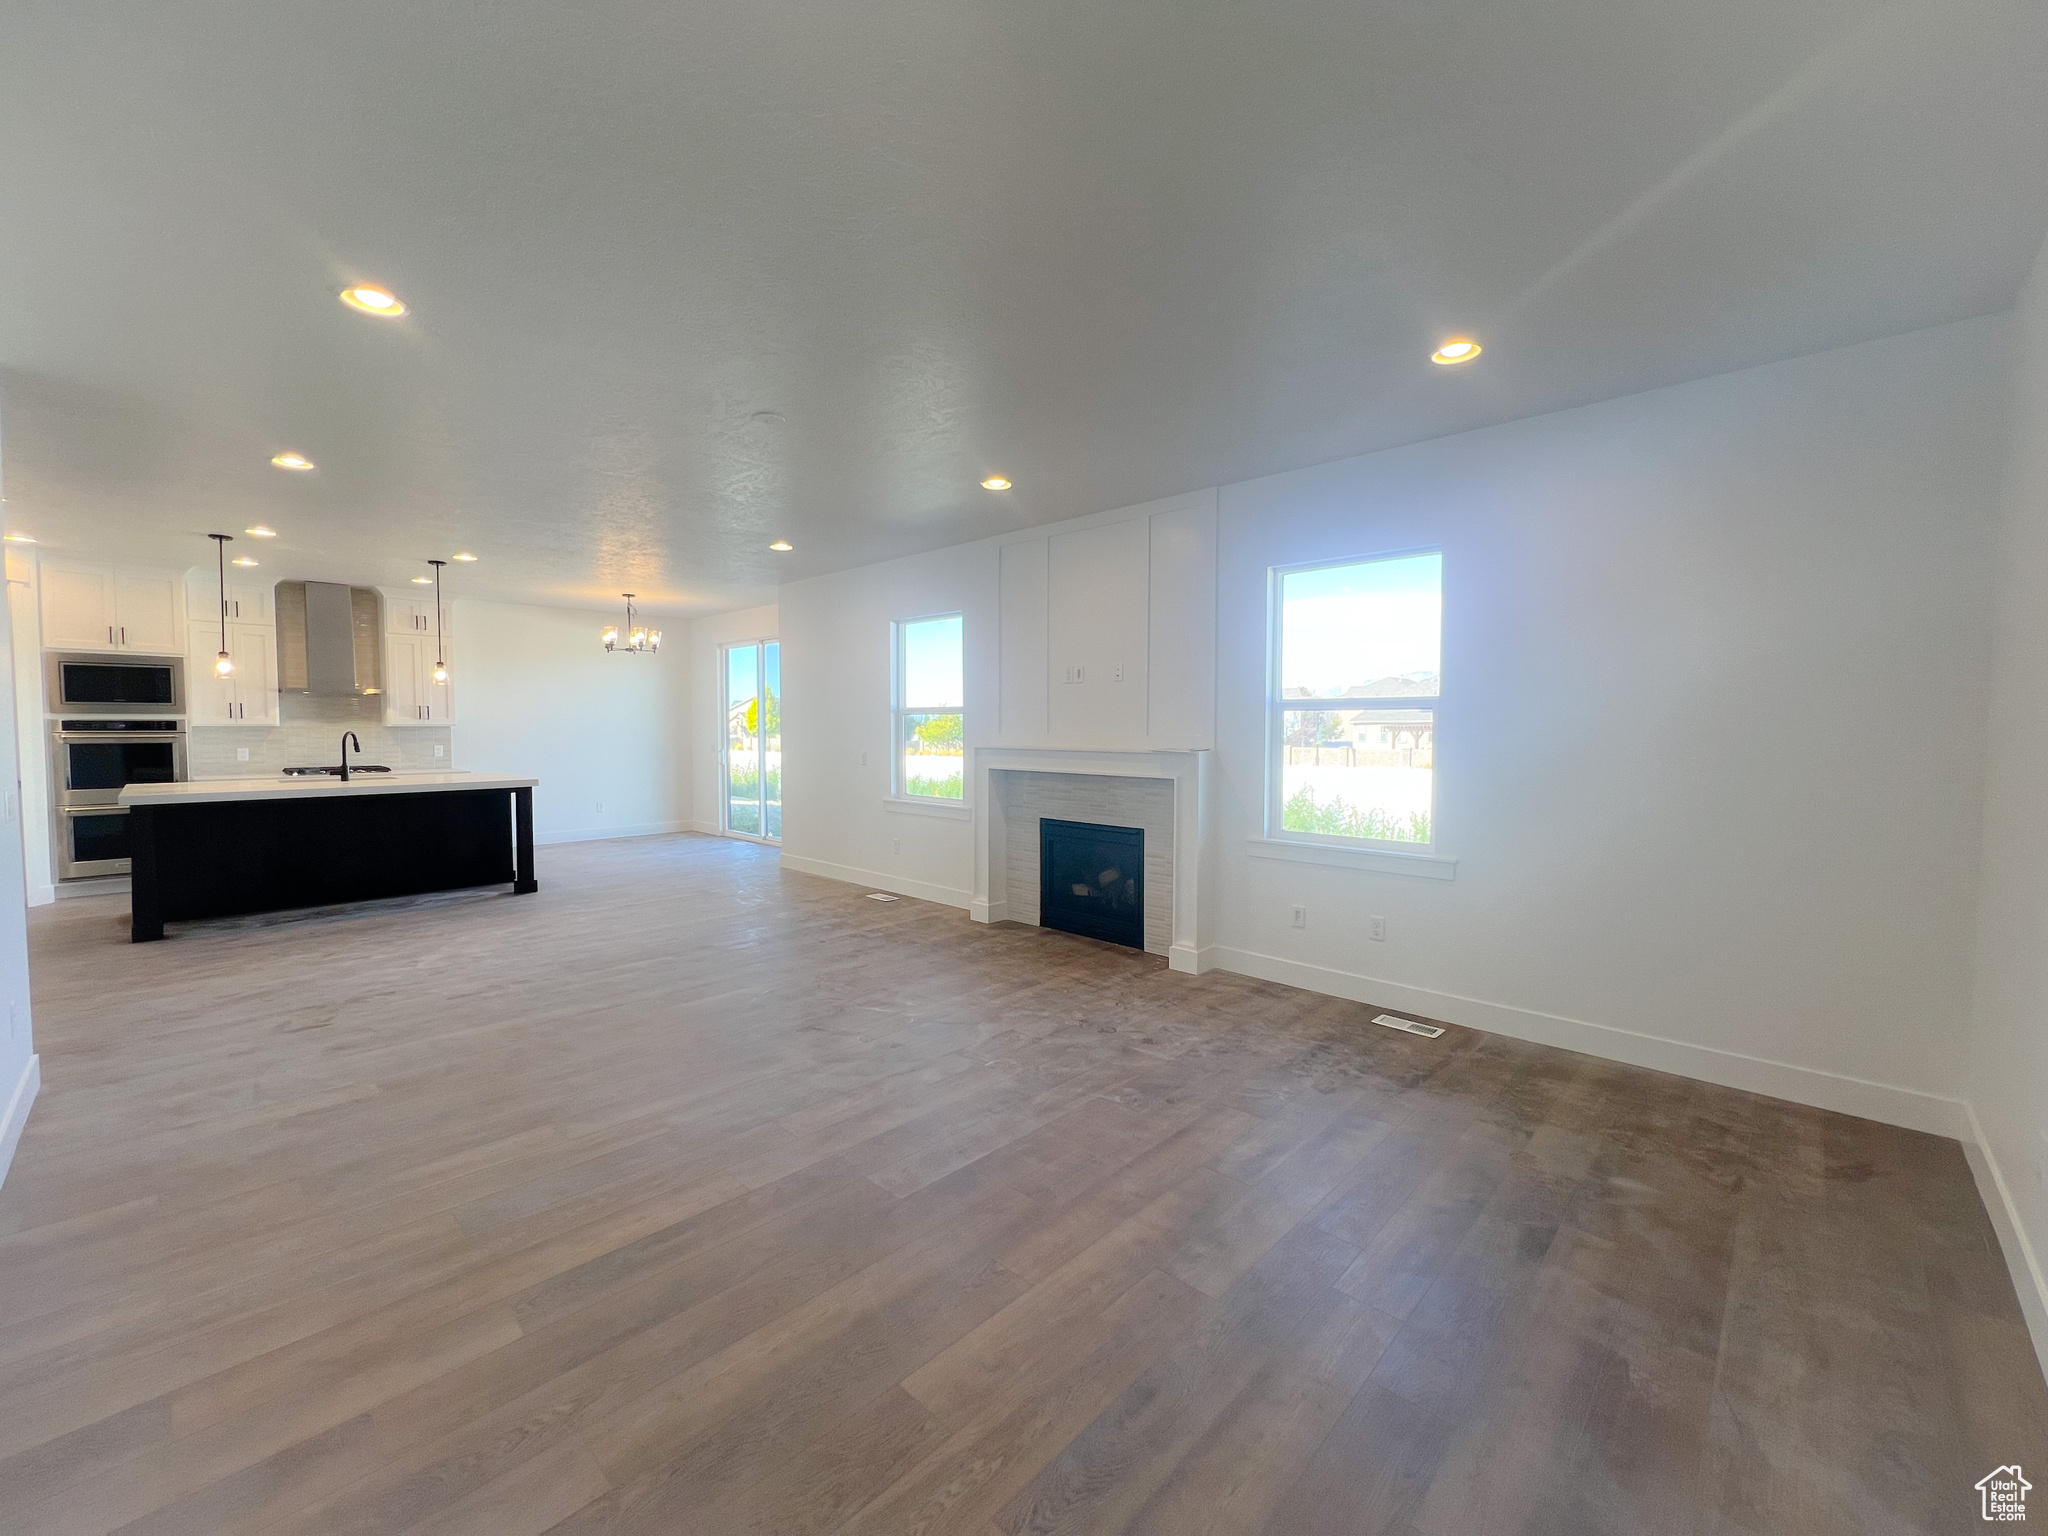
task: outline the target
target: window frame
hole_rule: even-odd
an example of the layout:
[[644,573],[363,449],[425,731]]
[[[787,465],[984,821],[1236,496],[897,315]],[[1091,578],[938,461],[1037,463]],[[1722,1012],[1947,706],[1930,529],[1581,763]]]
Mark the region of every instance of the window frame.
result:
[[[1436,748],[1446,697],[1441,653],[1443,622],[1440,607],[1438,693],[1432,697],[1390,697],[1383,703],[1351,699],[1323,704],[1313,700],[1285,700],[1282,691],[1285,640],[1284,583],[1288,575],[1432,555],[1447,564],[1442,546],[1426,545],[1268,567],[1267,711],[1264,834],[1268,843],[1287,843],[1365,853],[1403,855],[1419,861],[1442,861],[1443,830],[1435,760]],[[1284,827],[1285,714],[1304,711],[1362,713],[1415,709],[1426,706],[1432,715],[1430,841],[1365,838],[1294,830]],[[1439,597],[1441,603],[1448,583],[1440,564]]]
[[[971,776],[967,771],[966,742],[966,627],[964,609],[945,609],[891,620],[890,798],[909,806],[965,808],[970,804]],[[955,708],[935,708],[910,705],[907,700],[905,631],[911,626],[946,619],[960,620],[962,703]],[[959,798],[910,794],[904,764],[904,717],[908,714],[930,715],[957,714],[961,720],[962,758],[962,792]]]

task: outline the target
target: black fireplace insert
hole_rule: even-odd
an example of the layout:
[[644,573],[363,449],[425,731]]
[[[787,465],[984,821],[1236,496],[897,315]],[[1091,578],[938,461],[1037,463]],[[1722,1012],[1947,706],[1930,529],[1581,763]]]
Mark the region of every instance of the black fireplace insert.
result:
[[1042,926],[1143,950],[1143,828],[1111,826],[1041,818],[1041,869],[1040,922]]

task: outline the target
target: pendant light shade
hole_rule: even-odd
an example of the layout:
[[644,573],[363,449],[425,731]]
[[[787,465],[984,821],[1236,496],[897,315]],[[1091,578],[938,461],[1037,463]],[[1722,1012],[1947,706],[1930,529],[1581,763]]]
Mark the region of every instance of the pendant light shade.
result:
[[623,652],[635,654],[654,654],[658,652],[661,635],[659,630],[653,630],[638,622],[635,617],[633,601],[634,594],[625,593],[626,611],[624,630],[617,625],[608,625],[601,634],[601,642],[607,652]]
[[217,544],[217,562],[219,581],[220,647],[214,666],[216,676],[223,678],[230,677],[234,671],[234,665],[227,648],[225,629],[228,610],[228,603],[225,587],[225,543],[232,541],[232,536],[217,533],[208,535]]

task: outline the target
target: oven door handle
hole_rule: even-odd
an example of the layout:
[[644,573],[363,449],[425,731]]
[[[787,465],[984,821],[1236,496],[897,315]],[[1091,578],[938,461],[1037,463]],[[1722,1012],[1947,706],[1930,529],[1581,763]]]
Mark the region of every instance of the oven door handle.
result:
[[149,744],[158,741],[182,741],[185,731],[51,731],[51,735],[62,741],[144,741]]

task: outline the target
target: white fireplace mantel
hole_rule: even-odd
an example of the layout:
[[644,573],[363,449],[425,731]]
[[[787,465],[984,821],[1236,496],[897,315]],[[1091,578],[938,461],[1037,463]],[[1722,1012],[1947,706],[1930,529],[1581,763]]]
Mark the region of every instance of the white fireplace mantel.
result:
[[1120,751],[979,747],[972,752],[975,873],[970,915],[978,923],[1007,921],[1007,910],[1001,895],[1007,889],[1005,812],[990,777],[997,772],[1097,775],[1167,780],[1173,785],[1174,819],[1172,926],[1168,963],[1175,971],[1198,973],[1205,941],[1203,902],[1210,824],[1211,751]]

